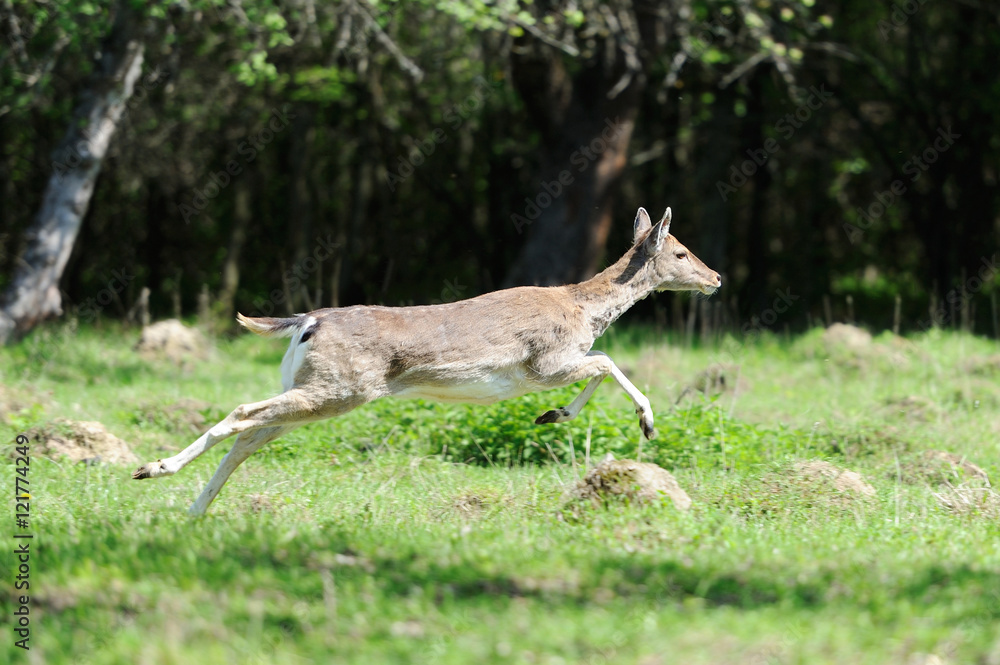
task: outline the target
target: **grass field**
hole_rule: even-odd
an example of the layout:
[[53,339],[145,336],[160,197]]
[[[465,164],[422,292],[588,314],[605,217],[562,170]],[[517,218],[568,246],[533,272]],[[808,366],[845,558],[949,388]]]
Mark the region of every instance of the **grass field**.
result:
[[[861,345],[825,340],[821,329],[795,338],[732,339],[690,350],[649,329],[619,327],[599,342],[653,402],[659,437],[639,446],[639,426],[625,395],[609,380],[574,423],[538,427],[533,417],[572,398],[579,386],[487,407],[384,400],[335,420],[300,428],[256,454],[236,472],[206,517],[192,520],[185,513],[229,447],[226,441],[172,478],[134,482],[125,467],[32,458],[31,651],[14,647],[14,463],[4,455],[4,592],[0,599],[0,663],[643,663],[805,663],[1000,664],[1000,502],[978,479],[930,451],[951,452],[1000,479],[1000,349],[994,341],[937,331],[905,340],[883,335]],[[142,462],[173,454],[238,404],[277,394],[284,343],[247,337],[218,341],[212,360],[187,366],[141,360],[131,349],[136,331],[50,328],[0,352],[0,401],[7,400],[0,433],[11,449],[15,435],[57,418],[98,421],[131,445]],[[561,496],[585,470],[587,441],[592,459],[605,453],[657,462],[673,472],[694,501],[691,510],[619,502],[569,511]],[[816,458],[860,473],[876,492],[870,497],[803,474],[797,463]],[[699,372],[723,362],[725,390],[697,392]]]

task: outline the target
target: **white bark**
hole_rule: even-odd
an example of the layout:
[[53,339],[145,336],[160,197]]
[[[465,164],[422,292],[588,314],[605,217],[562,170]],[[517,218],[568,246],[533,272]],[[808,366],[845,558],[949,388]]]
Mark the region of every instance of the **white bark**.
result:
[[[0,310],[0,343],[6,343],[24,334],[41,321],[62,314],[59,281],[71,253],[111,139],[117,129],[142,67],[144,49],[131,16],[120,17],[107,41],[97,75],[77,109],[74,121],[53,158],[54,171],[47,184],[42,204],[35,222],[27,233],[25,250],[18,264]],[[123,3],[121,11],[129,12]]]

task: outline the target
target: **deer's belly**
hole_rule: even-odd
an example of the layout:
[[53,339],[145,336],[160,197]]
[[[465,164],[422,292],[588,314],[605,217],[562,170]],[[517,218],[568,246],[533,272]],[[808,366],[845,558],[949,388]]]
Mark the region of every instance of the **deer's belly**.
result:
[[432,382],[408,386],[394,393],[395,397],[410,399],[425,399],[443,402],[485,404],[490,404],[500,401],[522,396],[545,388],[545,386],[529,381],[521,370],[495,373],[483,379],[459,381],[454,383]]

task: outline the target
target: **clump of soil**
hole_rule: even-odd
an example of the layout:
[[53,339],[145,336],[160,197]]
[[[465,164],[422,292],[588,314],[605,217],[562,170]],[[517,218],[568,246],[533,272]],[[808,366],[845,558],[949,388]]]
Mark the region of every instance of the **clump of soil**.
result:
[[953,513],[963,515],[980,515],[992,519],[1000,518],[1000,494],[994,491],[986,471],[964,457],[946,451],[928,450],[900,462],[897,469],[888,469],[887,474],[909,484],[924,485],[945,509]]
[[453,501],[452,507],[463,516],[470,517],[477,517],[484,511],[488,504],[488,501],[476,494],[462,494]]
[[841,455],[849,459],[860,457],[891,460],[895,455],[904,454],[910,450],[911,444],[899,435],[898,428],[894,426],[884,426],[865,431],[861,431],[853,434],[831,437],[830,442],[830,451],[837,455]]
[[171,433],[200,434],[210,425],[210,421],[204,413],[213,407],[211,403],[189,398],[182,398],[170,404],[156,403],[146,404],[138,410],[138,417],[144,421],[157,426]]
[[864,480],[861,475],[854,471],[843,469],[823,460],[809,460],[796,463],[793,467],[795,474],[804,481],[818,483],[829,483],[835,490],[852,494],[859,497],[873,497],[876,493],[873,487]]
[[6,422],[9,415],[18,413],[30,408],[40,402],[34,395],[24,391],[26,389],[14,390],[0,384],[0,422]]
[[888,344],[876,343],[869,332],[857,326],[840,323],[835,323],[825,330],[822,336],[823,347],[832,361],[845,366],[863,369],[876,360],[883,360],[896,367],[903,366],[909,363],[909,352],[914,349],[903,340],[895,336]]
[[907,420],[924,422],[937,419],[939,412],[936,404],[931,400],[925,397],[917,396],[906,396],[901,398],[894,398],[886,401],[887,410],[894,414]]
[[991,520],[1000,519],[1000,494],[988,487],[957,486],[950,484],[946,484],[931,492],[943,507],[953,513],[960,515],[979,515]]
[[100,422],[74,421],[59,419],[27,431],[26,435],[29,439],[32,453],[54,459],[67,458],[74,462],[123,464],[134,465],[139,461],[125,442],[112,434]]
[[824,331],[822,339],[824,345],[829,352],[842,349],[856,354],[868,352],[873,345],[872,335],[867,331],[854,325],[835,323]]
[[902,481],[911,484],[928,484],[932,485],[947,484],[968,484],[979,487],[992,487],[987,473],[979,466],[956,454],[937,450],[929,450],[899,463],[899,470],[889,469],[888,474],[895,477],[897,473]]
[[738,365],[722,363],[716,363],[711,365],[697,375],[689,387],[708,396],[712,396],[727,393],[734,393],[738,394],[746,391],[747,387],[746,379],[741,376],[741,367]]
[[611,499],[624,499],[640,503],[661,503],[666,498],[670,499],[678,509],[687,510],[691,505],[691,500],[687,493],[681,488],[672,474],[655,464],[639,462],[632,460],[616,460],[609,454],[603,461],[588,472],[568,494],[568,499],[579,502],[589,502],[595,506],[605,504]]
[[435,510],[436,517],[447,518],[456,515],[468,520],[475,520],[486,517],[492,509],[511,504],[510,498],[490,488],[477,488],[473,489],[465,489],[450,497],[443,497],[445,501],[444,505]]
[[187,327],[176,318],[155,323],[143,329],[139,340],[133,349],[146,358],[164,358],[177,363],[192,359],[202,359],[208,356],[210,349],[209,342],[201,332],[196,329]]
[[805,510],[812,514],[826,512],[837,513],[854,512],[859,505],[863,505],[875,497],[876,491],[861,475],[853,471],[841,468],[823,460],[814,459],[781,466],[762,475],[759,479],[750,481],[750,486],[740,489],[743,514],[756,517],[786,515],[799,510]]
[[968,373],[976,375],[991,377],[1000,374],[1000,354],[985,356],[973,356],[967,359],[963,365],[963,370]]
[[259,514],[272,509],[272,503],[270,497],[266,494],[256,493],[249,496],[250,502],[250,511],[255,514]]

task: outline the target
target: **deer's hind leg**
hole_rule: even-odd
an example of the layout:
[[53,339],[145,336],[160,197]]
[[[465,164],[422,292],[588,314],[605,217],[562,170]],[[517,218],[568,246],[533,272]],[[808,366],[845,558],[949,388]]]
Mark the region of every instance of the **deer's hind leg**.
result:
[[310,397],[310,393],[301,388],[293,388],[275,397],[259,402],[238,406],[222,421],[213,427],[189,447],[174,457],[150,463],[133,472],[133,478],[138,479],[171,475],[217,443],[236,434],[238,439],[224,458],[215,474],[189,511],[193,516],[204,513],[234,470],[256,450],[299,425],[343,414],[371,399],[358,395],[342,399],[317,400]]
[[230,451],[226,454],[215,473],[199,496],[189,509],[189,514],[193,516],[204,514],[223,486],[237,467],[258,449],[293,429],[298,425],[288,425],[262,428],[245,431],[238,435],[236,440]]
[[232,448],[223,459],[216,472],[194,504],[189,509],[190,515],[200,515],[205,512],[235,469],[254,452],[264,445],[302,424],[344,414],[372,399],[358,394],[344,399],[329,399],[316,404],[304,388],[294,388],[270,400],[237,407],[230,416],[219,425],[221,435],[239,434]]
[[223,420],[214,426],[177,455],[145,464],[132,472],[132,478],[137,480],[163,477],[173,475],[221,441],[244,430],[269,424],[273,418],[282,418],[302,412],[302,406],[295,404],[294,398],[285,397],[290,394],[286,392],[272,399],[238,406]]

